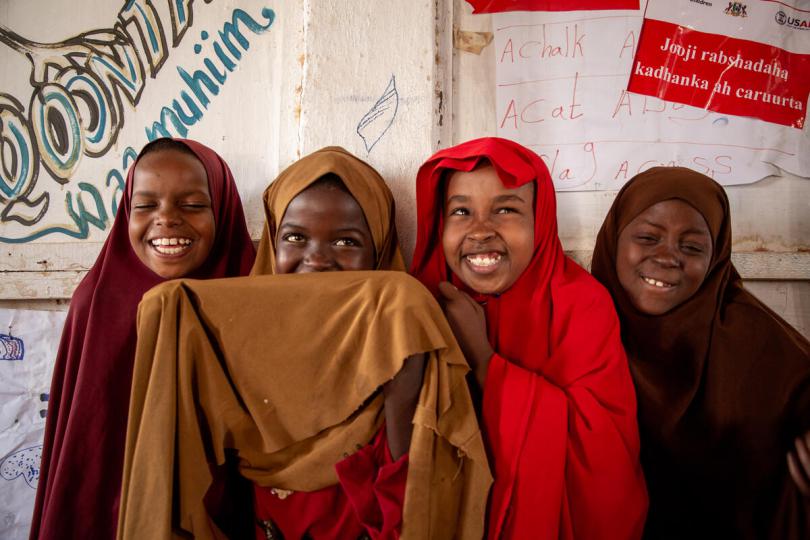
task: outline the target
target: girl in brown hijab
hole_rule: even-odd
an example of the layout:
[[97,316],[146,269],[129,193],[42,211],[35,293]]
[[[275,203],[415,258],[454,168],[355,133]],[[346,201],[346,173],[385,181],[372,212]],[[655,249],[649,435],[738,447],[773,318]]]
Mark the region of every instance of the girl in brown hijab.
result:
[[[380,175],[370,166],[341,148],[328,147],[300,159],[281,173],[264,193],[266,220],[259,251],[260,257],[252,270],[252,275],[327,272],[361,270],[404,270],[395,226],[393,197]],[[259,526],[257,539],[269,533],[286,538],[311,537],[356,540],[368,527],[373,538],[389,538],[399,533],[407,470],[407,447],[410,441],[411,422],[421,382],[424,359],[422,354],[407,360],[402,371],[383,387],[386,429],[378,432],[370,443],[335,465],[341,483],[308,493],[290,493],[254,484],[254,505]],[[377,493],[383,493],[389,500],[380,504]]]
[[[708,177],[688,169],[656,167],[636,176],[619,192],[598,235],[592,263],[592,274],[610,290],[621,320],[623,338],[637,392],[642,460],[651,501],[645,532],[646,538],[807,538],[810,533],[810,500],[799,489],[807,464],[806,434],[810,425],[810,343],[742,287],[742,280],[731,262],[731,230],[728,200],[722,187]],[[790,454],[795,482],[785,458]]]

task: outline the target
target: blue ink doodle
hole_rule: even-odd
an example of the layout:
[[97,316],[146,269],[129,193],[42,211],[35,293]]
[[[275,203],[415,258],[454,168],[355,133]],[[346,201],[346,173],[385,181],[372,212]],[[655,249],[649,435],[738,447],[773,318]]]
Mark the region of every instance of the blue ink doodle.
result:
[[[49,393],[41,393],[40,396],[40,401],[44,403],[49,401]],[[47,408],[43,409],[40,409],[39,412],[40,418],[46,418],[47,414]]]
[[40,472],[40,465],[42,449],[42,444],[37,446],[26,448],[13,453],[0,460],[0,477],[8,481],[12,481],[21,476],[24,478],[29,487],[36,489]]
[[363,140],[367,153],[370,153],[373,148],[391,126],[397,114],[399,99],[398,93],[396,87],[394,74],[392,75],[389,83],[382,95],[367,113],[363,117],[357,125],[356,132]]
[[0,360],[13,361],[22,361],[24,358],[24,343],[22,339],[5,334],[0,334]]

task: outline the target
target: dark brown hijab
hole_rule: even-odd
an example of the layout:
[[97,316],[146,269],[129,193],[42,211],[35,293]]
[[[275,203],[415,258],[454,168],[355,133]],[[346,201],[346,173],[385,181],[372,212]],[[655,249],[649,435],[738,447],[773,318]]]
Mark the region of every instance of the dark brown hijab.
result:
[[[619,192],[598,235],[592,261],[592,274],[610,290],[622,323],[622,334],[638,396],[642,462],[648,482],[650,508],[645,534],[647,538],[810,538],[810,499],[802,497],[787,471],[786,456],[796,436],[810,429],[810,343],[742,287],[742,280],[731,262],[731,231],[728,199],[722,187],[709,178],[690,169],[656,167],[636,176]],[[647,315],[634,308],[615,273],[618,235],[634,218],[653,204],[672,199],[684,200],[703,215],[712,234],[713,256],[704,282],[692,298],[661,316]]]

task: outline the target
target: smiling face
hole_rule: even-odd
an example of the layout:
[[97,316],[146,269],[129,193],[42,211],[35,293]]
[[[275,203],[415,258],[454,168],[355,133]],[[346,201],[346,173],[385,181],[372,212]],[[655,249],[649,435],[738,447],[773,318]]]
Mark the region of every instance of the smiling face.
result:
[[651,315],[661,315],[680,305],[697,292],[706,276],[712,257],[712,240],[709,228],[704,218],[694,207],[678,199],[671,199],[652,205],[640,214],[621,231],[618,241],[616,260],[616,271],[620,282],[635,307],[642,312]]
[[206,259],[214,242],[215,225],[206,172],[202,164],[195,156],[174,150],[159,150],[145,155],[138,161],[134,175],[129,224],[129,238],[134,251],[142,263],[163,278],[172,279],[185,276],[200,267]]
[[529,265],[534,251],[534,212],[533,208],[534,184],[527,184],[515,189],[507,189],[500,180],[492,165],[478,168],[470,172],[454,172],[448,180],[444,204],[444,226],[442,234],[442,246],[447,263],[452,271],[468,286],[477,292],[487,294],[501,293],[510,287]]
[[375,251],[372,237],[361,208],[353,196],[344,190],[329,184],[315,184],[306,189],[294,198],[287,207],[276,234],[276,272],[280,274],[348,270],[372,270],[375,266]]

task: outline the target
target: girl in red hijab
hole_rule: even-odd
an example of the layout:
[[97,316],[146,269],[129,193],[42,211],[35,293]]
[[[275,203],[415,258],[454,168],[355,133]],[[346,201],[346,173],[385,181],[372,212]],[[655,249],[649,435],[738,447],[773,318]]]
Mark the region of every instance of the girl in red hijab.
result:
[[590,275],[564,255],[557,233],[554,187],[545,164],[535,153],[513,142],[497,138],[480,138],[436,153],[420,168],[417,178],[417,240],[412,272],[443,301],[447,317],[476,377],[470,385],[482,395],[482,423],[495,481],[488,508],[488,538],[640,538],[648,501],[640,467],[635,397],[610,296]]
[[109,539],[115,537],[122,475],[123,457],[136,336],[136,308],[143,294],[161,281],[184,276],[202,279],[244,275],[249,272],[255,256],[234,179],[224,159],[197,141],[160,139],[146,145],[128,173],[125,190],[111,230],[95,263],[73,294],[54,368],[37,495],[30,539]]

